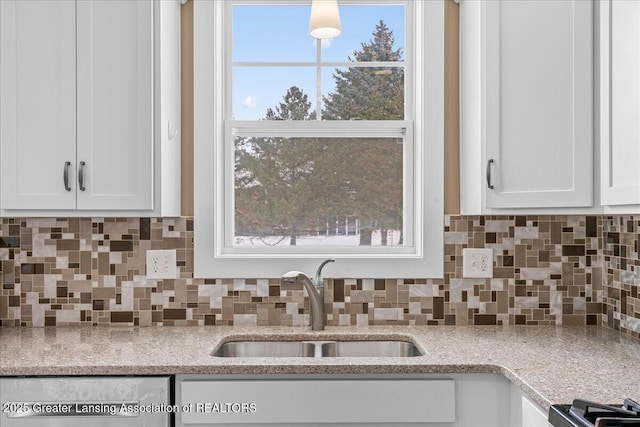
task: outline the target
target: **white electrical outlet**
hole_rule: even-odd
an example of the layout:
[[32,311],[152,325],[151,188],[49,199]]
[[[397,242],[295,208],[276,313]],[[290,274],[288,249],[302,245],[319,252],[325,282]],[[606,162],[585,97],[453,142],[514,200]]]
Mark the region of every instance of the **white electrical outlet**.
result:
[[481,249],[463,248],[463,278],[493,278],[493,249],[490,248],[486,249]]
[[177,273],[176,250],[147,250],[146,255],[146,262],[147,278],[152,279],[172,279],[177,277]]

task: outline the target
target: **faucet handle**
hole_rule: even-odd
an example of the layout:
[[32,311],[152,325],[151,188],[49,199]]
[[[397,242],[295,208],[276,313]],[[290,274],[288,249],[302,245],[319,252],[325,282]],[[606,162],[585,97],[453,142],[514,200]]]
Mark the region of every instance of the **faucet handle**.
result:
[[317,287],[323,286],[323,280],[321,275],[322,271],[322,270],[326,264],[333,262],[335,262],[335,259],[327,259],[321,263],[316,272],[314,280],[314,285]]

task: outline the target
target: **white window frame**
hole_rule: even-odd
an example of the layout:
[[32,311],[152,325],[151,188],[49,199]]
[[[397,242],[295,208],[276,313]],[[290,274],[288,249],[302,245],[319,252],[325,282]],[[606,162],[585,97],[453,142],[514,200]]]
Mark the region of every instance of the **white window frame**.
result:
[[[333,277],[399,278],[443,277],[444,65],[444,1],[410,1],[413,11],[413,22],[407,24],[407,49],[411,49],[414,60],[407,63],[409,79],[413,79],[413,91],[408,92],[406,112],[414,115],[403,121],[375,122],[370,121],[354,122],[311,121],[278,123],[277,127],[267,122],[245,122],[225,120],[230,113],[228,66],[231,62],[231,54],[225,46],[230,34],[225,22],[225,1],[202,0],[194,2],[194,262],[195,277],[253,278],[279,277],[287,270],[300,270],[311,274],[325,258],[335,258],[337,262],[326,268],[326,275]],[[323,135],[360,137],[405,135],[404,164],[405,230],[411,235],[404,246],[331,247],[327,248],[299,247],[233,248],[225,234],[233,220],[232,203],[225,203],[233,200],[233,154],[232,131],[245,135],[269,133],[273,135],[307,135],[310,130]],[[340,4],[379,4],[399,2],[395,0],[340,0]],[[276,3],[268,0],[253,0],[251,4]]]

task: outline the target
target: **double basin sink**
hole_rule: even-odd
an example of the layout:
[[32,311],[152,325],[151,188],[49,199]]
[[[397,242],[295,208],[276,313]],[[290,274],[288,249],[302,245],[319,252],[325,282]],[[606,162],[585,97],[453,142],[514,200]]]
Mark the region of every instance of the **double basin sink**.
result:
[[340,341],[318,341],[306,340],[304,341],[232,341],[223,343],[213,351],[212,355],[218,357],[258,357],[262,358],[279,357],[409,357],[422,356],[423,354],[413,343],[406,341],[372,340]]

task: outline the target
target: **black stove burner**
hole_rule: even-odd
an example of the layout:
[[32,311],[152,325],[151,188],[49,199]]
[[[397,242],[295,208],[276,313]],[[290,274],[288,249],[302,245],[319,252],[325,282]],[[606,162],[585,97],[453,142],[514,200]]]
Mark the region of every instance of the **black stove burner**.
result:
[[549,421],[553,427],[640,427],[640,405],[631,399],[625,399],[623,405],[619,406],[613,405],[604,405],[583,400],[575,399],[572,405],[552,405],[549,414]]

